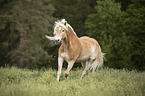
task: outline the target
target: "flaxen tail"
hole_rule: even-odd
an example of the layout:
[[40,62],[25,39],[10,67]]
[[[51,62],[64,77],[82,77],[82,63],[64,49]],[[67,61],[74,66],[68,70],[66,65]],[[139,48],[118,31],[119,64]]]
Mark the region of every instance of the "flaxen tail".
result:
[[92,65],[91,64],[90,72],[92,69],[92,72],[98,71],[103,67],[103,63],[104,53],[100,52],[102,51],[100,50],[99,54],[96,58]]

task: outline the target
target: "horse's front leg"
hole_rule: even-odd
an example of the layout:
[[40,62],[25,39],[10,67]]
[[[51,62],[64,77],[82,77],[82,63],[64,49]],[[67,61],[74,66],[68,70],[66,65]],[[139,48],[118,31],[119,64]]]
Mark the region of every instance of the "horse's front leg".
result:
[[70,60],[72,61],[68,61],[68,65],[67,69],[64,74],[66,78],[67,76],[68,78],[69,72],[73,66],[75,61],[76,60]]
[[64,59],[63,58],[59,56],[58,59],[58,71],[57,76],[57,80],[58,82],[61,74],[61,72]]

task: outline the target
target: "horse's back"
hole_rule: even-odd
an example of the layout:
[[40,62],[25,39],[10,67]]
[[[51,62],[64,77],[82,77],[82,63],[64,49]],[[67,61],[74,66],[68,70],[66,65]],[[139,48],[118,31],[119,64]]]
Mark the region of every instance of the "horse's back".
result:
[[99,43],[93,38],[91,38],[87,36],[82,36],[84,37],[80,37],[79,40],[81,43],[88,44],[89,43],[90,44],[94,44],[95,45]]

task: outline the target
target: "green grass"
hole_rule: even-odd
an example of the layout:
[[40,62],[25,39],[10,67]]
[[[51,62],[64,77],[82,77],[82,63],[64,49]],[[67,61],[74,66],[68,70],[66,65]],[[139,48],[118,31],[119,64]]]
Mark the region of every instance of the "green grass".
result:
[[60,82],[56,82],[56,75],[57,71],[56,70],[48,69],[39,71],[35,70],[31,71],[27,69],[21,70],[22,69],[12,68],[0,68],[0,96],[145,96],[145,72],[140,72],[124,70],[104,69],[99,72],[94,73],[90,73],[90,75],[85,77],[82,79],[80,79],[81,74],[83,70],[81,69],[71,70],[70,74],[69,79],[65,79],[62,73]]

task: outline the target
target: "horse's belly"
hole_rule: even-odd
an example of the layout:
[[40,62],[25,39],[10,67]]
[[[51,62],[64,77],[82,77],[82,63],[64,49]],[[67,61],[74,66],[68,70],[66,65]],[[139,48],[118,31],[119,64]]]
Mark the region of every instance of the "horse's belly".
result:
[[89,60],[90,58],[90,56],[89,55],[85,55],[83,56],[79,56],[77,60],[76,61],[76,62],[80,62]]

